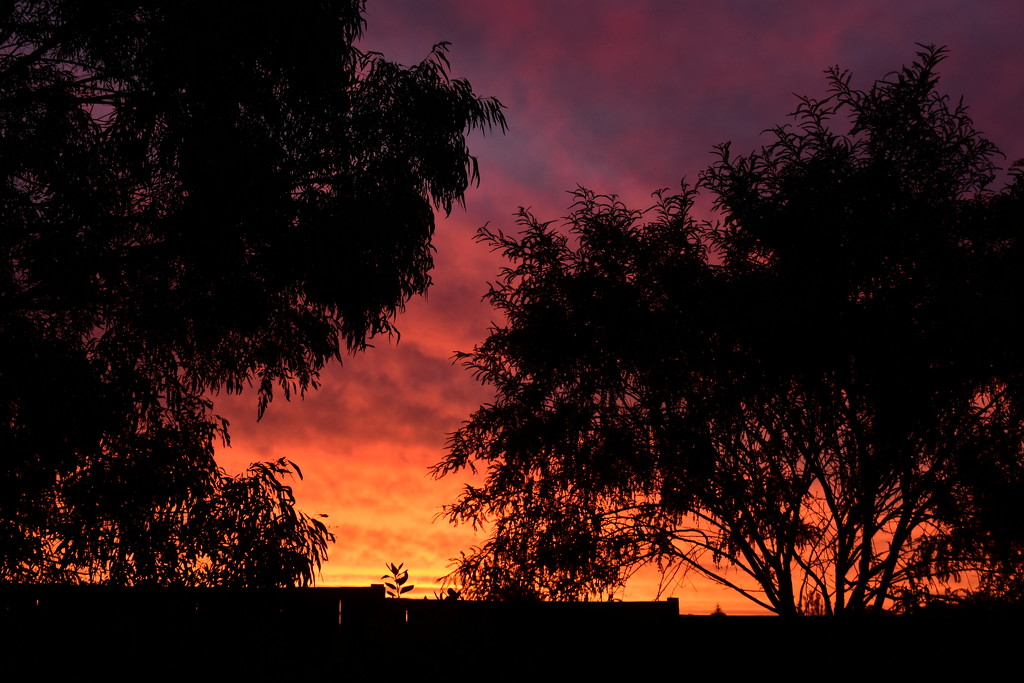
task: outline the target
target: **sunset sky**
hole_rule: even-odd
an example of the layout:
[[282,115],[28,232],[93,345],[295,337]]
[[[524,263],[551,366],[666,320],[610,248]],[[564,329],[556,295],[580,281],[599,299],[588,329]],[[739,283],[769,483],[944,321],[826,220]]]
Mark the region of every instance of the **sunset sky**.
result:
[[[374,339],[375,348],[326,370],[319,390],[289,404],[279,398],[257,424],[255,395],[217,399],[216,409],[231,421],[232,448],[220,451],[220,463],[234,473],[252,461],[288,457],[302,468],[306,480],[296,485],[299,507],[307,513],[325,513],[336,539],[322,584],[364,586],[378,581],[388,562],[405,562],[418,589],[411,596],[432,595],[451,558],[481,539],[470,530],[434,520],[442,505],[454,500],[465,479],[432,480],[426,469],[443,457],[446,438],[490,393],[450,359],[455,350],[469,350],[484,339],[494,315],[480,299],[501,263],[472,237],[483,223],[513,233],[515,210],[524,205],[545,221],[566,215],[570,191],[578,185],[619,196],[633,208],[647,207],[653,190],[678,187],[681,177],[692,181],[711,160],[711,146],[728,140],[739,153],[761,144],[760,130],[784,122],[797,103],[794,94],[825,96],[824,68],[837,64],[852,71],[854,85],[862,88],[914,59],[918,42],[946,45],[951,53],[941,68],[941,90],[955,99],[963,95],[978,128],[1013,160],[1024,157],[1024,75],[1024,2],[1007,0],[830,2],[531,0],[368,0],[363,47],[406,65],[422,60],[436,42],[449,41],[453,76],[469,79],[477,94],[497,97],[507,106],[508,134],[471,138],[471,150],[479,159],[482,179],[450,217],[437,216],[435,284],[425,299],[414,300],[397,322],[402,340]],[[674,589],[684,613],[708,613],[719,603],[730,614],[750,609],[744,599],[693,578]],[[658,579],[648,574],[628,584],[625,600],[653,600]]]

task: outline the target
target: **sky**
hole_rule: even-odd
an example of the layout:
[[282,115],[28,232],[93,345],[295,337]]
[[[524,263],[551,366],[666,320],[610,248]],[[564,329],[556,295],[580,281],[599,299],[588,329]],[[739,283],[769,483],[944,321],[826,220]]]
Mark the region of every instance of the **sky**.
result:
[[[411,597],[432,596],[451,559],[484,537],[436,518],[443,505],[454,501],[467,478],[432,479],[427,470],[444,456],[446,439],[491,393],[451,359],[454,351],[468,351],[484,340],[496,315],[481,299],[503,263],[472,237],[482,224],[515,233],[514,214],[523,205],[545,221],[567,215],[571,191],[579,185],[622,198],[632,209],[650,206],[652,192],[691,181],[713,160],[712,146],[730,140],[734,152],[749,152],[765,142],[762,130],[786,122],[800,95],[826,96],[825,68],[837,65],[852,72],[854,86],[863,88],[915,59],[917,43],[945,45],[951,52],[940,68],[940,90],[954,99],[963,96],[977,127],[1012,160],[1023,158],[1024,65],[1024,2],[1005,0],[880,1],[623,0],[368,0],[362,47],[407,65],[423,60],[436,42],[449,41],[453,76],[468,79],[478,95],[495,96],[507,107],[508,134],[471,135],[469,147],[480,163],[481,183],[466,194],[466,206],[437,219],[435,282],[426,297],[413,300],[397,321],[401,339],[375,339],[374,348],[325,369],[320,389],[290,403],[277,399],[257,423],[255,395],[217,398],[216,411],[230,420],[232,445],[217,454],[222,466],[235,473],[254,461],[288,457],[301,467],[305,479],[294,486],[300,509],[322,515],[337,538],[322,574],[322,586],[378,584],[388,562],[405,563],[416,587]],[[707,614],[719,603],[728,614],[753,611],[743,598],[690,576],[661,593],[679,598],[682,613]],[[658,575],[652,570],[632,579],[621,598],[648,601],[658,595]]]

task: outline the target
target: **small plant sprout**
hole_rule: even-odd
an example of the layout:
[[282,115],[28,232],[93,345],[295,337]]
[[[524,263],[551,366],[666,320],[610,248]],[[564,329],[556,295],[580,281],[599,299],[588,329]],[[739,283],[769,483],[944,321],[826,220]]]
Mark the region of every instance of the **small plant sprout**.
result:
[[404,563],[397,564],[390,563],[385,566],[390,570],[391,574],[387,574],[380,577],[385,581],[385,585],[387,592],[387,597],[394,598],[399,598],[404,594],[412,590],[414,585],[405,585],[409,578],[409,571],[403,569]]
[[434,591],[435,598],[442,601],[453,601],[461,599],[461,591],[451,587],[441,591]]

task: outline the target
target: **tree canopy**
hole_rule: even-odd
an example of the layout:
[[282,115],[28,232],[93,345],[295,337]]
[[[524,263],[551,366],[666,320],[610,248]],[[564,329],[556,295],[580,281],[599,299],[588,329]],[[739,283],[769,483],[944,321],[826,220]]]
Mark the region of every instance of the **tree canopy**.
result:
[[[763,149],[737,157],[725,143],[694,189],[658,193],[655,207],[643,213],[581,187],[563,228],[520,209],[518,236],[482,228],[478,238],[511,262],[486,296],[505,318],[474,351],[458,355],[497,395],[451,437],[449,455],[434,468],[439,476],[466,468],[487,470],[484,485],[470,487],[446,510],[451,521],[490,525],[490,538],[461,559],[451,577],[470,596],[582,599],[616,589],[635,567],[651,562],[698,571],[776,613],[851,613],[905,607],[942,592],[966,574],[983,593],[1020,595],[1022,534],[1012,507],[1023,484],[1020,332],[1022,176],[1014,166],[1005,189],[992,191],[999,151],[975,130],[965,108],[938,92],[937,69],[945,50],[926,46],[912,64],[859,91],[846,71],[828,69],[829,97],[800,99],[792,123],[771,129]],[[693,216],[695,192],[711,193],[720,217],[713,223]]]
[[[40,0],[7,3],[0,13],[0,197],[5,265],[0,281],[0,330],[6,343],[0,362],[0,436],[4,457],[0,467],[0,577],[27,581],[42,574],[39,563],[60,564],[66,531],[58,528],[57,500],[71,504],[63,489],[94,469],[113,476],[122,460],[151,463],[153,476],[170,491],[187,470],[211,497],[219,482],[212,446],[228,426],[213,413],[211,395],[256,387],[260,416],[277,391],[288,397],[314,387],[325,363],[362,349],[373,336],[393,333],[396,313],[430,285],[434,207],[449,212],[479,175],[465,140],[468,130],[506,127],[500,102],[477,96],[467,82],[449,78],[445,44],[439,44],[423,63],[407,68],[353,46],[362,31],[362,0],[292,3],[285,9],[273,4]],[[78,503],[77,517],[87,516],[98,490]]]
[[113,453],[103,467],[85,467],[67,476],[54,492],[45,549],[48,553],[36,566],[43,582],[72,583],[83,581],[115,585],[152,585],[202,587],[265,588],[313,585],[333,536],[323,522],[296,510],[292,488],[282,482],[285,477],[302,473],[287,460],[252,464],[244,474],[230,476],[218,467],[212,474],[185,457],[188,451],[161,453]]

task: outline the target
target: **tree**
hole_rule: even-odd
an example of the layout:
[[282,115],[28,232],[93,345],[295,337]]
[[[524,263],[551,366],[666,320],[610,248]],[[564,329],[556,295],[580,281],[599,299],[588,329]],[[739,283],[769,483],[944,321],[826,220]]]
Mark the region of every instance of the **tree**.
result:
[[[564,232],[522,210],[518,238],[482,228],[478,237],[511,261],[487,296],[506,319],[472,352],[458,355],[497,395],[454,434],[436,475],[485,466],[488,478],[446,509],[452,522],[493,523],[489,540],[462,558],[452,576],[472,596],[579,599],[614,589],[635,567],[652,561],[698,571],[777,613],[853,613],[908,605],[968,572],[992,586],[1021,573],[1018,525],[995,522],[1022,482],[1021,365],[1013,349],[1020,322],[1020,175],[1001,193],[990,192],[997,149],[974,130],[964,107],[937,93],[936,69],[945,51],[928,46],[915,63],[862,91],[852,88],[849,73],[830,68],[827,100],[801,99],[792,124],[770,130],[771,143],[748,156],[733,156],[725,144],[698,186],[713,195],[722,220],[711,224],[692,218],[693,189],[658,194],[653,214],[629,209],[616,199],[579,189]],[[849,133],[832,131],[848,117]]]
[[[287,397],[314,387],[327,362],[364,348],[375,335],[394,333],[393,320],[411,296],[424,293],[430,283],[434,206],[449,212],[479,175],[464,138],[470,129],[505,128],[500,102],[476,96],[466,81],[450,79],[443,43],[422,63],[407,69],[353,46],[362,29],[362,0],[293,3],[287,10],[248,3],[36,1],[8,3],[0,12],[0,205],[5,227],[0,244],[7,258],[0,282],[0,329],[6,342],[0,369],[3,462],[0,466],[0,577],[30,581],[61,566],[56,500],[71,501],[62,488],[82,472],[116,471],[120,462],[152,464],[149,475],[187,499],[212,493],[218,480],[212,445],[228,428],[213,412],[212,396],[256,386],[260,416],[277,390]],[[88,495],[78,513],[88,515]]]

